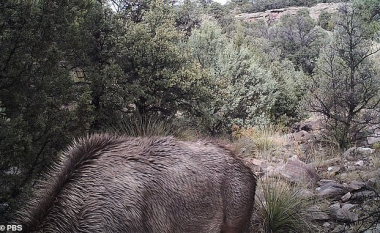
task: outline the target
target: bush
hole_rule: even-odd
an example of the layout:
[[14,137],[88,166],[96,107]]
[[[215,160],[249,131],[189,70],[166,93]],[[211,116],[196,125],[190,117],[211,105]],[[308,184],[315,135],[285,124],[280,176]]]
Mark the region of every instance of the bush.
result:
[[312,232],[312,224],[304,215],[308,206],[308,201],[302,197],[298,189],[283,181],[276,179],[262,179],[259,184],[256,200],[256,214],[257,212],[256,221],[257,221],[256,226],[266,233],[297,232]]

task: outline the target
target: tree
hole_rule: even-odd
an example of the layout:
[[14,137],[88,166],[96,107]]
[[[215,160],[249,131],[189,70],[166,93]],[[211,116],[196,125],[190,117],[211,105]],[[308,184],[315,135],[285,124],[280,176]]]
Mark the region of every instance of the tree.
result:
[[295,65],[297,69],[302,69],[306,73],[310,74],[313,72],[315,60],[317,59],[322,42],[325,35],[322,31],[317,28],[315,22],[310,16],[308,11],[299,10],[296,15],[286,15],[281,18],[280,23],[275,26],[275,35],[273,43],[283,50],[282,56],[292,61]]
[[270,111],[271,119],[274,123],[286,126],[289,126],[296,122],[300,121],[304,117],[304,113],[300,107],[302,99],[305,96],[306,90],[303,84],[306,76],[302,71],[296,71],[293,64],[288,60],[282,60],[280,61],[273,61],[270,66],[270,70],[273,78],[277,81],[278,84],[276,90],[276,98],[273,106]]
[[203,71],[203,78],[205,80],[205,86],[211,94],[210,98],[207,102],[199,103],[197,109],[198,113],[194,114],[205,128],[213,135],[225,131],[230,128],[232,124],[237,124],[243,126],[249,126],[266,123],[268,119],[266,114],[272,105],[274,100],[273,92],[276,84],[271,77],[269,73],[258,65],[249,49],[244,45],[239,46],[225,36],[215,22],[205,20],[199,30],[194,31],[189,40],[189,45],[192,49],[192,53],[194,57],[199,63]]
[[152,2],[149,11],[146,13],[142,22],[138,23],[131,21],[127,22],[125,26],[126,32],[119,39],[118,49],[119,51],[116,57],[116,63],[120,65],[123,74],[115,79],[114,86],[117,86],[124,90],[122,97],[129,96],[133,100],[125,102],[124,108],[129,108],[132,106],[141,115],[154,114],[169,118],[173,117],[179,110],[187,111],[189,107],[189,102],[193,98],[198,98],[197,86],[198,74],[197,68],[188,57],[188,52],[182,49],[181,44],[184,38],[184,33],[176,29],[174,16],[171,7],[159,0]]
[[200,25],[201,21],[202,7],[201,9],[198,5],[196,1],[192,0],[185,0],[182,4],[174,9],[175,11],[175,17],[176,27],[177,29],[185,32],[187,36],[190,36],[192,30]]
[[310,87],[312,99],[309,102],[309,110],[323,115],[326,121],[326,125],[334,138],[338,143],[340,147],[345,148],[351,143],[362,138],[365,128],[370,125],[379,123],[379,111],[380,101],[379,90],[380,86],[379,73],[376,71],[370,56],[379,51],[379,48],[373,45],[371,38],[372,33],[368,32],[366,28],[356,12],[356,9],[346,5],[339,10],[339,16],[334,33],[334,36],[329,45],[325,47],[318,62],[316,74],[312,78]]
[[[13,208],[12,201],[20,195],[28,186],[56,156],[73,138],[86,133],[88,129],[90,119],[80,116],[92,110],[88,105],[89,97],[81,94],[70,76],[70,70],[72,58],[72,51],[68,49],[74,44],[71,36],[75,25],[81,13],[90,7],[88,1],[11,1],[0,2],[0,62],[0,99],[2,106],[0,124],[0,181],[3,188],[0,192],[0,203],[8,203],[11,209]],[[76,111],[74,106],[81,106]]]

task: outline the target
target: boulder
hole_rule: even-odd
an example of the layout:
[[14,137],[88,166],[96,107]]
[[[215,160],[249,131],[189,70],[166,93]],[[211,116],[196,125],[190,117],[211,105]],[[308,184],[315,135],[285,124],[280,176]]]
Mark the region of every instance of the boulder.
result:
[[370,148],[362,147],[354,147],[350,148],[343,153],[343,158],[350,161],[356,160],[359,158],[365,157],[373,153],[375,150]]
[[313,135],[306,131],[302,130],[301,131],[291,134],[291,138],[293,138],[293,140],[299,142],[303,143],[306,142],[313,137]]
[[340,173],[341,167],[339,166],[332,166],[327,168],[328,172],[328,174],[331,176],[335,176],[339,171]]
[[355,181],[351,181],[347,186],[347,189],[350,191],[355,191],[365,188],[366,184],[367,183],[359,181],[353,180]]
[[350,211],[350,208],[341,208],[338,202],[337,204],[336,204],[332,205],[329,207],[330,211],[330,214],[332,218],[339,221],[346,222],[350,223],[358,220],[359,215]]
[[341,199],[343,202],[347,202],[349,199],[350,201],[350,199],[352,195],[349,191],[348,193],[347,193],[341,197]]
[[367,141],[368,145],[372,145],[376,143],[380,142],[380,129],[378,125],[375,130],[374,128],[373,134],[371,134],[371,135],[367,137]]
[[325,198],[332,198],[335,200],[340,200],[342,196],[347,192],[344,191],[346,191],[343,185],[338,183],[334,181],[332,181],[321,186],[316,189],[318,197],[319,196]]
[[326,211],[322,211],[319,206],[315,205],[314,205],[309,208],[308,207],[307,213],[308,217],[309,217],[314,220],[329,220],[330,218],[327,212]]
[[352,198],[351,196],[351,200],[361,200],[361,201],[369,198],[373,198],[377,196],[376,192],[368,190],[364,190],[366,191],[361,191],[353,193]]
[[285,165],[283,165],[279,171],[279,174],[287,180],[293,182],[298,183],[307,182],[305,183],[315,184],[318,180],[318,176],[316,173],[315,167],[313,165],[305,163],[296,158],[290,158]]

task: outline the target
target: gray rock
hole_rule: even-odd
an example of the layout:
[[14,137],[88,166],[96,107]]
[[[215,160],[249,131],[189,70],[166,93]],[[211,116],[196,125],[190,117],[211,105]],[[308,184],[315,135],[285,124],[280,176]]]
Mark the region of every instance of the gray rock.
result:
[[351,196],[351,200],[364,200],[370,198],[377,197],[376,192],[367,190],[363,191],[361,191],[353,193],[352,198]]
[[367,137],[367,143],[370,145],[372,145],[378,142],[380,142],[380,135],[376,135],[378,136],[373,136]]
[[328,228],[332,225],[328,222],[325,222],[322,226],[326,228]]
[[364,233],[380,233],[380,223],[377,224],[373,227],[372,228],[365,231]]
[[359,166],[363,166],[364,165],[364,161],[362,160],[360,160],[354,163],[356,164],[354,165]]
[[377,184],[378,186],[378,182],[380,182],[375,179],[377,178],[370,178],[366,183],[365,185],[367,189],[373,189]]
[[332,233],[341,233],[345,231],[345,227],[342,225],[337,225],[332,231]]
[[352,195],[349,191],[348,193],[347,193],[341,197],[341,199],[343,202],[347,202],[349,199],[350,201],[350,199]]
[[331,210],[336,209],[336,210],[341,208],[341,206],[339,202],[335,203],[329,206],[330,211]]
[[320,187],[316,190],[318,196],[326,198],[333,198],[336,200],[337,200],[341,199],[341,195],[342,196],[346,193],[343,185],[336,182],[329,182]]
[[300,183],[304,182],[314,184],[316,183],[318,179],[319,179],[314,166],[305,163],[296,158],[290,158],[285,165],[281,167],[279,174],[287,180],[288,180],[292,182]]
[[375,149],[362,147],[358,147],[357,150],[357,152],[363,155],[369,155],[375,152]]
[[319,206],[315,205],[313,206],[311,206],[307,211],[307,216],[314,220],[329,220],[330,218],[327,212],[326,211],[322,211]]
[[292,137],[294,141],[301,142],[306,142],[310,139],[312,138],[312,134],[308,133],[307,131],[301,130],[301,131],[291,134],[291,139]]
[[343,204],[341,208],[347,210],[349,210],[357,205],[354,204],[346,203],[344,204]]
[[348,187],[349,191],[354,191],[362,189],[366,186],[366,183],[359,181],[351,181],[348,186],[347,189]]
[[367,137],[367,143],[370,145],[372,145],[378,142],[380,142],[380,130],[379,126],[375,126],[373,133],[372,135],[371,133],[371,135]]
[[360,147],[354,147],[350,148],[343,153],[343,158],[350,161],[356,160],[358,158],[365,157],[373,153],[375,150],[370,148]]
[[341,169],[341,167],[337,166],[331,166],[333,167],[328,167],[328,171],[329,175],[336,175]]
[[330,211],[331,217],[339,221],[346,222],[353,222],[358,220],[358,214],[352,212],[347,209],[340,208],[338,209],[332,208],[334,209],[330,209]]

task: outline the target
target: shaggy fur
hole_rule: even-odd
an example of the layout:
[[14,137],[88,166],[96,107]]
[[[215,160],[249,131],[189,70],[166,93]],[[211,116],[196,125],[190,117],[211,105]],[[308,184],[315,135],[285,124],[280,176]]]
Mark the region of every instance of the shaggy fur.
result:
[[203,142],[184,142],[169,138],[139,138],[117,137],[103,134],[81,139],[77,141],[63,153],[61,159],[38,186],[32,200],[23,208],[19,220],[27,232],[85,232],[176,233],[180,232],[197,233],[244,232],[248,230],[252,212],[256,185],[256,179],[251,171],[241,161],[226,150],[211,143]]

